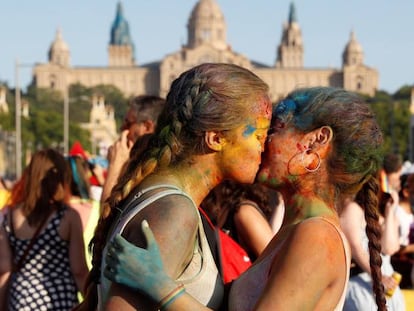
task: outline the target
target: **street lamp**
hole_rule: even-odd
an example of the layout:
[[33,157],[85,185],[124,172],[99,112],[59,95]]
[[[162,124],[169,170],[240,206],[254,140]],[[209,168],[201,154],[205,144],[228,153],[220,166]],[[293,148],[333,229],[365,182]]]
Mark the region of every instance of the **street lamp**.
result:
[[22,151],[21,122],[21,111],[22,107],[21,100],[21,95],[19,77],[19,69],[26,67],[33,67],[33,64],[25,63],[19,63],[18,59],[16,59],[15,64],[15,125],[16,137],[15,141],[16,169],[16,178],[20,177],[22,173]]
[[411,88],[410,105],[409,109],[410,113],[410,117],[409,134],[409,159],[412,163],[414,160],[414,86]]
[[22,161],[21,150],[21,102],[19,82],[19,63],[16,58],[15,67],[15,127],[16,135],[15,144],[16,166],[16,179],[20,178],[22,171],[22,166],[21,159]]
[[69,146],[69,94],[69,90],[68,90],[64,92],[64,123],[63,147],[63,151],[64,155],[68,155],[69,149],[68,144]]

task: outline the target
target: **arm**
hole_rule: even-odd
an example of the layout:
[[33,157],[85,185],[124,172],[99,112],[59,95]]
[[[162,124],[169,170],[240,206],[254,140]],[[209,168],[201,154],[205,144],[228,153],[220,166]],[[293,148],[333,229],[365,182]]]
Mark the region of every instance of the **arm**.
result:
[[85,251],[82,226],[81,220],[79,215],[76,211],[71,208],[67,209],[67,214],[69,225],[69,256],[71,271],[76,283],[78,290],[84,295],[84,286],[85,282],[88,272],[85,255]]
[[[122,234],[126,239],[135,245],[141,247],[146,247],[146,240],[144,234],[139,230],[141,222],[146,218],[149,222],[156,238],[159,242],[160,253],[166,273],[174,280],[181,275],[183,271],[193,257],[194,244],[198,227],[198,213],[191,202],[185,197],[178,195],[170,195],[156,201],[139,212],[128,224]],[[156,306],[154,302],[149,300],[147,296],[139,294],[134,290],[125,286],[113,283],[110,290],[106,306],[107,310],[153,310]],[[134,257],[128,259],[138,264]]]
[[352,254],[353,259],[364,272],[371,273],[369,261],[369,256],[368,252],[364,248],[361,239],[361,228],[365,222],[364,217],[364,213],[361,207],[357,203],[353,202],[349,202],[345,205],[340,217],[340,224],[343,231],[349,242]]
[[261,212],[255,207],[249,204],[242,204],[237,212],[234,216],[234,220],[238,235],[250,251],[258,257],[273,237],[273,233],[269,223],[265,218]]
[[400,249],[399,236],[399,221],[395,211],[396,207],[399,203],[398,193],[396,191],[392,191],[392,200],[386,203],[385,207],[384,216],[381,223],[382,233],[381,241],[382,253],[387,255],[391,255],[395,253]]
[[[104,271],[105,276],[114,282],[122,283],[147,295],[160,306],[160,302],[179,286],[168,276],[164,269],[159,248],[155,238],[146,220],[141,223],[141,227],[147,241],[147,249],[139,248],[129,242],[119,235],[116,236],[109,245],[106,259],[107,265]],[[183,292],[173,300],[169,306],[168,310],[186,311],[211,310],[202,305],[187,293]],[[111,310],[113,307],[108,305],[106,310]]]
[[7,310],[6,302],[7,298],[7,293],[9,280],[12,268],[12,253],[9,244],[8,240],[7,235],[3,227],[1,225],[0,230],[0,255],[1,253],[0,260],[0,310]]
[[120,139],[118,140],[109,148],[108,155],[109,165],[108,163],[107,175],[103,187],[101,198],[101,203],[105,201],[110,195],[112,189],[117,182],[120,173],[125,163],[128,161],[131,149],[133,145],[132,142],[127,139],[127,136],[130,130],[124,130],[121,134]]
[[[364,218],[364,213],[361,207],[357,203],[353,202],[349,202],[344,208],[341,214],[340,219],[341,227],[349,242],[351,249],[353,259],[364,272],[371,273],[369,253],[363,248],[360,235],[361,229],[361,224],[365,223]],[[394,281],[392,277],[384,275],[383,274],[382,279],[383,284],[386,289],[396,287],[398,284]]]
[[285,206],[282,195],[278,193],[274,194],[279,197],[279,205],[275,206],[270,220],[270,224],[273,232],[275,234],[279,231],[282,225],[284,217],[285,211]]

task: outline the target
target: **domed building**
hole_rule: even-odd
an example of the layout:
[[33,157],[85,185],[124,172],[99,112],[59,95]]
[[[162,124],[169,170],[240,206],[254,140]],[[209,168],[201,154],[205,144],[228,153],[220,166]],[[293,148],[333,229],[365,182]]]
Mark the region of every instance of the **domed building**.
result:
[[305,68],[303,64],[304,49],[301,31],[294,4],[290,5],[287,20],[284,24],[275,62],[273,66],[268,66],[254,62],[244,55],[233,51],[226,37],[227,28],[224,16],[216,0],[198,0],[190,15],[187,26],[188,35],[187,42],[178,51],[168,54],[161,60],[147,64],[136,64],[134,54],[134,47],[128,23],[125,17],[121,3],[117,4],[116,16],[111,28],[108,51],[109,59],[107,67],[75,67],[70,64],[70,52],[68,46],[64,41],[61,32],[57,32],[56,37],[50,48],[48,63],[37,65],[34,69],[34,84],[38,87],[54,88],[66,92],[70,84],[79,83],[89,87],[101,84],[113,84],[127,95],[150,94],[165,96],[169,89],[171,82],[182,72],[198,64],[205,62],[222,62],[238,64],[251,70],[268,83],[272,100],[276,101],[298,86],[333,86],[373,96],[378,87],[378,72],[364,64],[363,50],[352,31],[349,41],[346,45],[342,57],[342,68]]

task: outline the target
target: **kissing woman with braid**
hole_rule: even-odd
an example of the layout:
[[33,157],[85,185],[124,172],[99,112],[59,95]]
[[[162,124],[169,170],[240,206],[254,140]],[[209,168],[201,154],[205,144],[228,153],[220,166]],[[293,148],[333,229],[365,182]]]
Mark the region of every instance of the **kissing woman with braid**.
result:
[[[380,236],[381,232],[378,222],[378,174],[382,160],[382,135],[374,115],[367,104],[358,95],[341,89],[325,87],[297,89],[274,107],[267,141],[257,181],[280,192],[285,204],[285,216],[283,225],[251,267],[231,284],[227,307],[229,311],[276,310],[301,311],[306,310],[342,310],[349,276],[351,254],[349,245],[339,225],[340,202],[344,196],[354,196],[358,193],[367,224],[366,230],[369,241],[370,266],[373,283],[373,291],[378,310],[386,310],[386,301],[381,280]],[[165,256],[163,247],[165,243],[150,220],[141,224],[148,246],[135,247],[118,234],[109,245],[105,275],[112,280],[135,289],[137,294],[145,293],[158,304],[160,310],[179,311],[216,310],[213,306],[208,306],[190,291],[185,283],[172,277],[170,261]]]
[[228,179],[243,183],[252,183],[259,167],[271,116],[271,103],[268,93],[268,86],[250,71],[236,65],[207,63],[195,67],[181,74],[172,84],[165,107],[159,118],[157,127],[148,144],[148,148],[139,155],[138,166],[132,153],[127,170],[113,190],[109,199],[109,214],[104,211],[93,241],[93,268],[89,276],[88,293],[83,304],[78,309],[92,310],[96,308],[110,310],[156,310],[157,303],[131,288],[110,281],[103,276],[107,243],[114,235],[119,233],[130,242],[140,247],[146,247],[146,241],[141,229],[141,222],[145,219],[150,225],[158,241],[165,271],[172,279],[185,285],[187,291],[203,304],[217,310],[223,303],[224,287],[206,238],[198,209],[201,202],[211,190],[223,180]]

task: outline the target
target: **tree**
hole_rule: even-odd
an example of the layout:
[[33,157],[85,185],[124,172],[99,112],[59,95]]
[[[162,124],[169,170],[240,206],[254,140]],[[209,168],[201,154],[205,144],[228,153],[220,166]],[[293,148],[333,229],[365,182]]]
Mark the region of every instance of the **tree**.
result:
[[409,128],[410,116],[409,107],[411,91],[411,88],[404,86],[393,95],[391,95],[383,91],[378,91],[373,98],[367,98],[367,99],[375,113],[375,114],[384,136],[384,153],[399,153],[406,159],[408,159],[409,147]]

